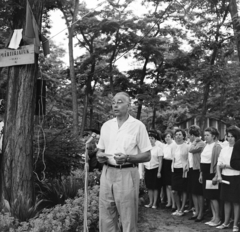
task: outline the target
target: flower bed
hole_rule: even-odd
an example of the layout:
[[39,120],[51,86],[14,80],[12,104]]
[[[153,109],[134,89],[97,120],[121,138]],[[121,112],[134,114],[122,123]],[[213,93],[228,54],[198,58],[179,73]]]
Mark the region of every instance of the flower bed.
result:
[[[20,222],[15,218],[10,215],[10,213],[0,213],[0,231],[3,232],[67,232],[72,232],[83,231],[84,209],[84,190],[79,188],[77,195],[74,199],[67,199],[63,205],[57,205],[52,208],[48,209],[44,209],[39,215],[35,217],[30,219],[26,222]],[[92,185],[91,178],[90,176],[90,185],[88,188],[88,226],[91,231],[97,231],[99,211],[98,207],[99,185]]]

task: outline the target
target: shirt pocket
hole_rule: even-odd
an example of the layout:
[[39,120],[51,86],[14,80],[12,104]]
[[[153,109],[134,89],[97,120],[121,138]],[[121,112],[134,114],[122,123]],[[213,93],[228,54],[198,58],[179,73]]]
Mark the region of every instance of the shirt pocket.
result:
[[123,143],[124,147],[125,152],[126,150],[130,150],[134,148],[136,145],[136,136],[127,134],[127,135],[124,136],[124,145]]

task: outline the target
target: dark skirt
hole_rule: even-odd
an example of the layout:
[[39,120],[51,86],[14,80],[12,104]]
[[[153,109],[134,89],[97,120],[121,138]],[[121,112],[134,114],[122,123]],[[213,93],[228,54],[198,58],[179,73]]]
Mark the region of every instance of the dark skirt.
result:
[[172,182],[172,173],[171,168],[172,160],[163,159],[162,171],[162,175],[163,183],[165,186],[171,186]]
[[202,197],[203,193],[202,184],[199,182],[200,170],[194,170],[191,168],[190,167],[188,174],[188,192],[195,195],[201,195]]
[[160,188],[161,184],[161,178],[157,178],[158,168],[151,169],[149,170],[145,168],[145,181],[146,187],[147,189],[156,190]]
[[222,175],[222,179],[230,182],[229,186],[228,184],[221,183],[223,184],[221,184],[220,199],[224,201],[236,203],[240,203],[240,175],[234,176],[228,176]]
[[187,178],[183,178],[182,175],[183,177],[183,169],[181,168],[174,168],[174,172],[172,172],[172,190],[180,192],[187,192],[188,187],[187,186]]
[[215,174],[216,173],[210,173],[210,165],[212,164],[205,164],[201,163],[200,166],[201,164],[202,180],[202,184],[203,194],[204,198],[211,200],[218,200],[220,197],[220,189],[206,189],[206,180],[211,180],[214,178]]

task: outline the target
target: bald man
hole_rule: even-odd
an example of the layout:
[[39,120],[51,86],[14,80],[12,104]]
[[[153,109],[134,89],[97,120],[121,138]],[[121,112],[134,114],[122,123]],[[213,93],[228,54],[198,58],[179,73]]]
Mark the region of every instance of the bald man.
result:
[[143,123],[129,115],[130,102],[130,98],[128,94],[124,92],[120,92],[116,94],[112,100],[112,109],[116,117],[104,123],[101,129],[100,138],[98,145],[98,149],[97,158],[99,162],[104,164],[101,177],[100,184],[99,209],[99,226],[100,232],[120,232],[118,220],[120,219],[122,226],[124,232],[137,232],[138,207],[139,187],[139,174],[137,164],[150,161],[150,151],[152,147],[148,135],[147,131]]

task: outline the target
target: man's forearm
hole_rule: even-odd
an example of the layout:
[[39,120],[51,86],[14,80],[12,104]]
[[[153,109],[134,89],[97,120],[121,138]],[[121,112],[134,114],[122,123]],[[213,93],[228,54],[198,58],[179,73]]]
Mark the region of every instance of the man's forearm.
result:
[[142,163],[150,161],[151,157],[151,155],[150,151],[147,151],[147,152],[136,154],[138,155],[133,155],[129,154],[128,157],[128,158],[127,162],[132,163]]

